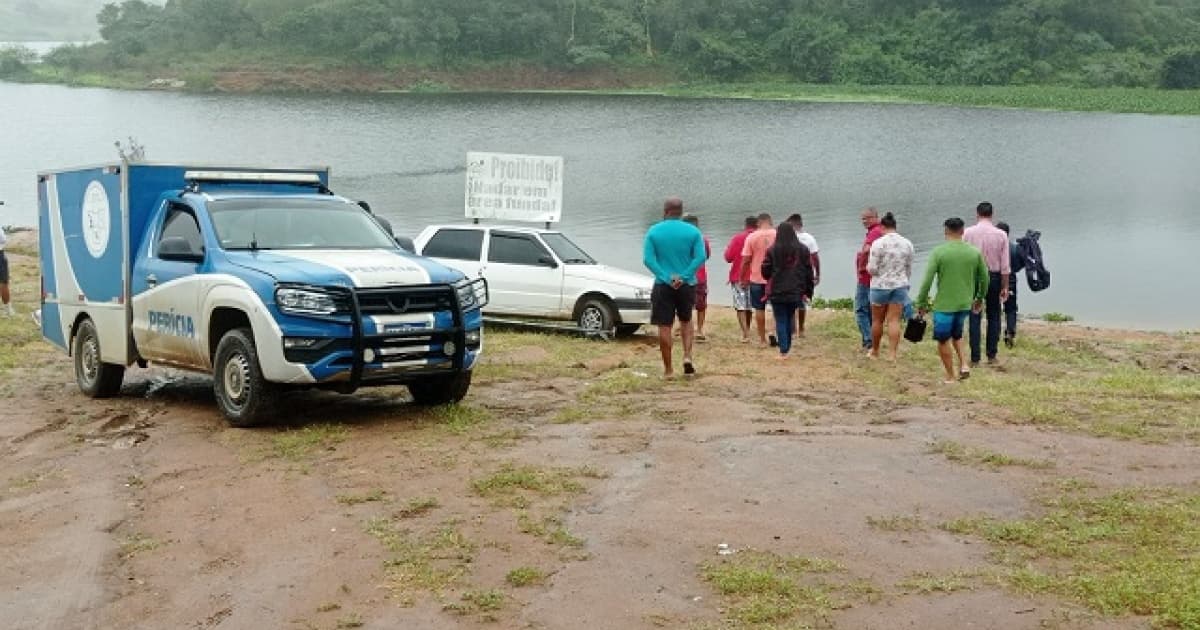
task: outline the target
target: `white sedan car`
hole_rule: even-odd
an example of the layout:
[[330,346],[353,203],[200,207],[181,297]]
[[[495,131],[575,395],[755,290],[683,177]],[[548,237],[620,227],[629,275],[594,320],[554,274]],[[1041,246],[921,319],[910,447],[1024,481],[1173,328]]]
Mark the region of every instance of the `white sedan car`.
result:
[[653,284],[653,277],[600,264],[560,232],[524,227],[473,225],[428,226],[414,241],[416,252],[473,277],[486,277],[489,288],[489,302],[485,309],[485,315],[525,317],[573,321],[580,329],[598,332],[614,331],[621,336],[633,334],[650,319],[650,295]]

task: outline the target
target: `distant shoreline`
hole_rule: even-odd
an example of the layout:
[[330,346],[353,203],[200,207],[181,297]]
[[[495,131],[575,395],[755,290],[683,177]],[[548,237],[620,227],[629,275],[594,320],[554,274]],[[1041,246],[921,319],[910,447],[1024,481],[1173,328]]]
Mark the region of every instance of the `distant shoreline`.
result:
[[607,68],[588,71],[566,71],[549,68],[517,65],[449,71],[412,67],[383,69],[302,65],[251,67],[180,68],[152,71],[119,71],[108,73],[76,73],[38,64],[26,75],[7,79],[16,82],[132,90],[150,90],[203,93],[256,94],[464,94],[471,93],[581,95],[627,95],[690,99],[734,99],[837,103],[894,103],[1046,111],[1133,113],[1161,115],[1200,115],[1200,90],[1168,90],[1144,88],[1085,88],[1058,86],[942,86],[920,85],[870,86],[839,84],[800,84],[777,80],[735,83],[708,83],[682,82],[664,67]]

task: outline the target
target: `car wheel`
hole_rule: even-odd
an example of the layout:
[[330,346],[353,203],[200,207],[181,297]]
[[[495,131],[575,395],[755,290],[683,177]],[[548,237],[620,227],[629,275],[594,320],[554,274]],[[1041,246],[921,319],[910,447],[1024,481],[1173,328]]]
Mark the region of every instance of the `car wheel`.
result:
[[232,427],[249,427],[260,423],[273,407],[275,387],[264,379],[260,366],[252,331],[246,328],[239,328],[227,332],[218,344],[214,362],[214,394],[219,407]]
[[124,366],[102,362],[100,341],[94,324],[90,318],[86,318],[79,325],[74,338],[72,351],[74,362],[74,370],[79,388],[86,395],[93,398],[107,398],[117,395],[120,391],[125,369]]
[[615,326],[615,319],[612,308],[606,301],[596,298],[586,300],[578,312],[577,324],[580,329],[589,332],[611,332]]
[[467,371],[449,376],[429,377],[409,384],[408,388],[416,404],[428,406],[450,404],[459,402],[467,395],[472,379],[472,372]]

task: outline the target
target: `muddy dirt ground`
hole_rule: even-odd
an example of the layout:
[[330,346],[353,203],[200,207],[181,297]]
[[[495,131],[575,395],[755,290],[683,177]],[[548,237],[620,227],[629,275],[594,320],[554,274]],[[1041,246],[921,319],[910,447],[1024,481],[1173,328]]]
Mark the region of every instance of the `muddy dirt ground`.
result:
[[[208,378],[155,369],[129,372],[121,398],[86,400],[75,388],[69,360],[45,349],[33,364],[5,371],[0,410],[0,626],[11,629],[154,628],[726,628],[726,602],[702,576],[724,544],[730,553],[766,552],[836,561],[840,580],[861,585],[827,613],[795,624],[848,628],[1148,628],[1148,617],[1102,618],[1066,600],[1022,595],[983,578],[949,594],[902,587],[914,575],[970,574],[989,565],[987,543],[940,529],[935,524],[967,515],[1019,516],[1035,510],[1031,497],[1060,479],[1086,480],[1103,487],[1195,483],[1200,477],[1199,451],[1190,440],[1167,443],[1110,439],[1010,422],[999,409],[940,390],[934,372],[914,378],[906,396],[884,396],[871,384],[886,366],[868,364],[835,335],[806,344],[785,368],[767,352],[737,343],[729,315],[721,313],[711,341],[699,349],[700,377],[662,384],[653,372],[656,351],[649,338],[608,344],[508,333],[490,335],[489,357],[464,407],[431,411],[411,406],[403,389],[370,390],[351,397],[305,391],[288,397],[269,427],[229,429],[215,407]],[[1053,468],[969,466],[931,451],[931,445],[948,441],[987,447],[1014,457],[1053,461]],[[522,566],[537,576],[528,586],[505,576]],[[929,526],[879,528],[879,522],[900,517]],[[1035,335],[1058,335],[1043,325]]]

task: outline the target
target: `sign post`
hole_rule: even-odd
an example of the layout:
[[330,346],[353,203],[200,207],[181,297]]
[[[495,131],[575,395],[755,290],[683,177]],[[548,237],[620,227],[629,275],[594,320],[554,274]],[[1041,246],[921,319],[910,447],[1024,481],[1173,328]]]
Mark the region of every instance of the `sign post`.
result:
[[465,209],[467,218],[477,222],[481,219],[533,222],[550,224],[561,220],[563,192],[563,157],[518,155],[477,152],[468,152],[467,159]]

